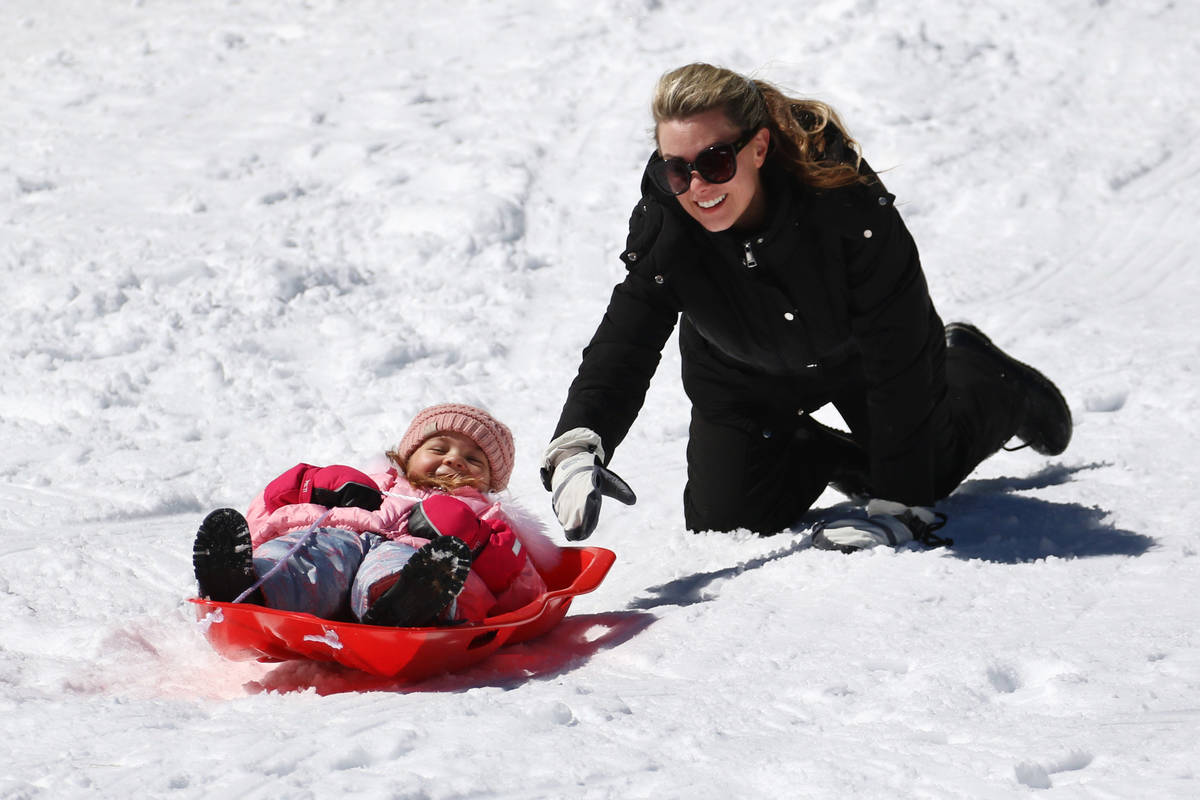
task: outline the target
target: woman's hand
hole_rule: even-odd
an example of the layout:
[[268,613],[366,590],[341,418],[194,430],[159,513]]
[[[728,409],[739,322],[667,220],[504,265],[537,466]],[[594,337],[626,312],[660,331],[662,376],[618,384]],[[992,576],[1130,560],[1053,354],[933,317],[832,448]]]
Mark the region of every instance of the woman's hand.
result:
[[552,494],[552,506],[568,540],[579,541],[588,538],[597,526],[602,496],[609,496],[627,505],[636,503],[636,495],[626,482],[603,465],[603,450],[598,434],[586,428],[576,428],[563,434],[550,443],[543,458],[541,473],[544,485]]
[[888,500],[872,499],[867,504],[867,517],[851,516],[818,523],[814,528],[812,543],[818,549],[835,550],[848,553],[881,545],[898,546],[910,541],[916,541],[928,547],[948,546],[954,542],[934,533],[945,524],[946,516],[925,507],[909,506]]

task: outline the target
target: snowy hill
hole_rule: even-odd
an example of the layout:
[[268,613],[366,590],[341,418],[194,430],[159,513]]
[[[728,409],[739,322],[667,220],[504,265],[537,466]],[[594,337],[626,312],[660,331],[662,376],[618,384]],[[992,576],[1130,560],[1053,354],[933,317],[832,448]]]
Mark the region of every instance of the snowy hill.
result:
[[[1200,7],[1190,3],[850,1],[742,6],[700,1],[386,3],[379,0],[140,0],[117,3],[9,0],[0,37],[0,343],[0,721],[0,797],[817,798],[1197,797],[1200,742],[1199,426],[1200,276],[1190,261],[1198,246]],[[639,420],[612,463],[641,498],[632,509],[609,503],[592,542],[618,552],[610,577],[547,638],[509,648],[470,671],[408,686],[315,664],[229,663],[213,652],[193,620],[190,540],[207,509],[244,505],[263,483],[296,461],[366,463],[394,443],[418,408],[444,399],[485,405],[514,429],[519,447],[512,493],[549,525],[554,521],[535,469],[585,345],[624,269],[617,259],[650,140],[648,98],[659,73],[695,59],[719,63],[833,103],[899,200],[944,319],[968,319],[1060,383],[1077,419],[1073,446],[1055,460],[1024,451],[998,454],[942,505],[956,546],[843,555],[811,550],[804,527],[776,537],[686,533],[681,511],[688,410],[671,344]]]

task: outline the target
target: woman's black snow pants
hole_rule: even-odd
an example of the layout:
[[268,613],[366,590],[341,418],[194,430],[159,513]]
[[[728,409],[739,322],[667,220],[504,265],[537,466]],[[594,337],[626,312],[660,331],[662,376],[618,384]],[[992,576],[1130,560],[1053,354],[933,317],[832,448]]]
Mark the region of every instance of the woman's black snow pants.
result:
[[[739,421],[709,417],[693,406],[687,453],[688,479],[684,492],[685,523],[690,531],[746,529],[763,534],[778,532],[796,524],[840,471],[858,472],[868,481],[865,451],[857,444],[869,441],[865,392],[857,389],[829,398],[849,427],[854,440],[833,434],[803,414],[781,421],[778,417],[758,431]],[[1023,403],[1017,389],[977,354],[961,348],[943,348],[933,390],[939,397],[934,410],[937,441],[936,493],[939,498],[948,495],[980,462],[998,450],[1014,435],[1020,423]]]

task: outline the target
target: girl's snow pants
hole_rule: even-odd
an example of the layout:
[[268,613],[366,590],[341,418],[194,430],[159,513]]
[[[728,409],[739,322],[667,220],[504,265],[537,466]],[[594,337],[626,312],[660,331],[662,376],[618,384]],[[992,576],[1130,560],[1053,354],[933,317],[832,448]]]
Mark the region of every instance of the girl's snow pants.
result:
[[320,528],[310,535],[308,541],[288,558],[287,553],[306,532],[299,531],[283,535],[259,546],[253,553],[254,569],[260,578],[286,557],[284,565],[263,583],[261,589],[269,607],[282,610],[304,612],[328,619],[345,618],[348,612],[360,620],[369,607],[369,590],[376,582],[399,572],[416,551],[413,547],[370,533],[357,533],[337,528]]

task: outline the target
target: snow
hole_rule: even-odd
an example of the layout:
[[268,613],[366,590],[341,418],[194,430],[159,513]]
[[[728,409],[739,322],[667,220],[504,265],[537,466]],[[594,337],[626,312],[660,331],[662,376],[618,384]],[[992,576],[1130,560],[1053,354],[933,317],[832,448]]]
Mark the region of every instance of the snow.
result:
[[[1200,748],[1200,501],[1197,248],[1200,6],[1181,2],[850,0],[748,5],[660,0],[392,3],[379,0],[8,0],[0,36],[0,342],[0,730],[0,797],[688,797],[1196,797]],[[640,496],[634,508],[608,503],[592,541],[619,554],[608,579],[544,639],[503,649],[474,669],[409,686],[316,664],[226,662],[209,647],[191,605],[190,540],[207,510],[247,504],[255,490],[294,462],[366,464],[396,440],[417,409],[445,399],[485,405],[513,427],[519,447],[512,495],[547,524],[554,522],[536,470],[579,356],[623,270],[618,258],[648,145],[650,88],[661,71],[695,60],[714,61],[833,103],[901,203],[944,319],[968,319],[1062,385],[1077,420],[1074,443],[1061,458],[1001,452],[944,503],[954,548],[879,550],[848,556],[810,549],[804,528],[776,537],[686,533],[681,514],[687,411],[672,343],[639,420],[612,464]]]

